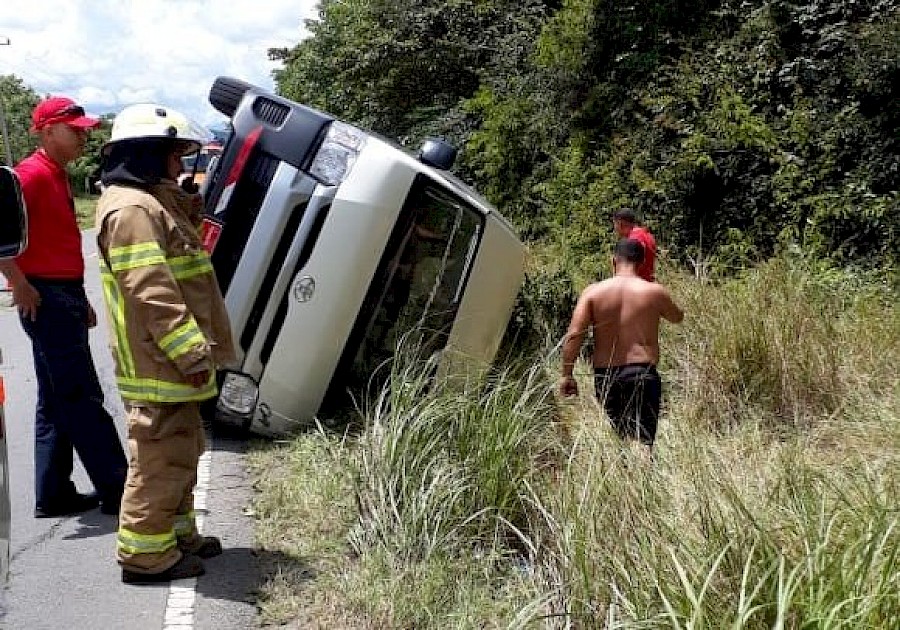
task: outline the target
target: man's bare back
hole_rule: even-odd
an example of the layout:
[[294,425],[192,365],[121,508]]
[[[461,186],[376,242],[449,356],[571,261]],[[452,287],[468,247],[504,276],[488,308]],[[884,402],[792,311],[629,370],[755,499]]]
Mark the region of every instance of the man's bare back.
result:
[[661,316],[675,323],[683,320],[683,313],[673,302],[669,293],[663,286],[632,276],[617,276],[589,286],[581,296],[582,314],[577,308],[573,324],[583,330],[592,329],[594,341],[593,362],[594,367],[611,367],[638,363],[657,364],[659,359],[658,331]]
[[642,257],[639,244],[624,240],[617,245],[617,254],[613,261],[614,277],[591,285],[584,290],[578,300],[562,348],[562,381],[559,389],[566,395],[577,393],[577,386],[572,376],[572,371],[586,333],[590,330],[594,336],[593,367],[608,368],[635,364],[656,365],[659,359],[659,322],[661,318],[679,324],[684,318],[683,311],[676,305],[667,289],[658,283],[646,281],[637,276],[636,268]]

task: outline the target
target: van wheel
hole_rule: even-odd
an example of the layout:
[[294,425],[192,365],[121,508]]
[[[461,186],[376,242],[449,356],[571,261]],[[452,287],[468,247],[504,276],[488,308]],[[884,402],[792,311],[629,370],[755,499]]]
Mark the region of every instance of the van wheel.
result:
[[200,412],[203,423],[203,429],[215,437],[227,439],[244,440],[250,437],[251,433],[250,431],[251,419],[247,419],[245,423],[239,426],[219,419],[217,413],[217,398],[215,397],[200,403]]
[[255,87],[250,84],[235,78],[221,76],[216,79],[211,88],[209,94],[209,102],[215,109],[230,118],[231,118],[238,107],[245,93]]
[[213,396],[213,398],[200,402],[200,413],[204,429],[209,430],[214,429],[217,423],[216,418],[216,402],[217,398]]

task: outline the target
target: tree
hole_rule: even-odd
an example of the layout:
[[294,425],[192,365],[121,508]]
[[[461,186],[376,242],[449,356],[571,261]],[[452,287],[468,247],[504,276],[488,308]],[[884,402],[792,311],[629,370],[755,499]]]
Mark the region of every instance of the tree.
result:
[[[14,163],[26,156],[36,147],[36,138],[28,132],[31,125],[31,112],[40,99],[37,93],[32,89],[24,84],[22,80],[14,75],[0,75],[0,99],[5,112],[11,152]],[[5,161],[6,151],[4,138],[0,134],[0,155]]]
[[101,160],[101,153],[103,145],[109,141],[111,132],[112,124],[115,114],[105,114],[100,116],[101,125],[90,132],[85,148],[84,154],[69,165],[67,169],[71,177],[74,191],[83,194],[93,193],[91,183],[98,177]]
[[284,68],[274,74],[280,93],[290,98],[318,108],[389,136],[404,140],[425,124],[448,113],[478,91],[483,71],[507,52],[496,46],[503,34],[522,30],[523,16],[541,10],[544,3],[533,0],[506,2],[483,0],[322,0],[318,20],[306,21],[312,35],[293,48],[269,50],[270,57],[284,62]]
[[701,257],[720,273],[730,273],[788,246],[843,263],[889,266],[900,263],[900,93],[900,0],[585,0],[322,0],[318,20],[307,23],[311,36],[293,48],[269,51],[285,64],[275,77],[280,93],[411,145],[425,133],[443,135],[463,149],[456,170],[492,200],[517,226],[539,259],[558,261],[579,278],[596,275],[597,260],[614,239],[606,219],[610,210],[626,205],[641,210],[673,259],[688,263]]

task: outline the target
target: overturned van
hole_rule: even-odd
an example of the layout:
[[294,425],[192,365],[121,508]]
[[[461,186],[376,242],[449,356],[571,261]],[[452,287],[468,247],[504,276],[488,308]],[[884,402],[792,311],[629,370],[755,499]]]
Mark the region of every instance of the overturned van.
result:
[[456,151],[440,140],[427,141],[416,156],[382,138],[238,80],[220,77],[210,91],[210,103],[231,119],[232,134],[207,178],[202,236],[224,293],[240,362],[219,374],[220,393],[215,405],[215,418],[262,434],[280,435],[309,425],[325,404],[372,374],[411,331],[420,331],[417,344],[436,360],[438,378],[452,371],[479,369],[494,359],[523,277],[524,248],[509,224],[490,204],[448,172]]

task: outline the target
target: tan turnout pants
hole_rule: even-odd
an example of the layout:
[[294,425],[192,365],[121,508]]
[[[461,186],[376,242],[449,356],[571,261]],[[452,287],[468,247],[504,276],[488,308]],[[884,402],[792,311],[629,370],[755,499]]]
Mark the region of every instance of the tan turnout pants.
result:
[[165,571],[181,559],[183,551],[194,551],[203,542],[197,531],[193,509],[193,492],[197,478],[197,464],[206,444],[198,403],[181,403],[141,406],[126,404],[129,465],[121,507],[117,540],[117,558],[120,565],[132,571],[154,573]]

